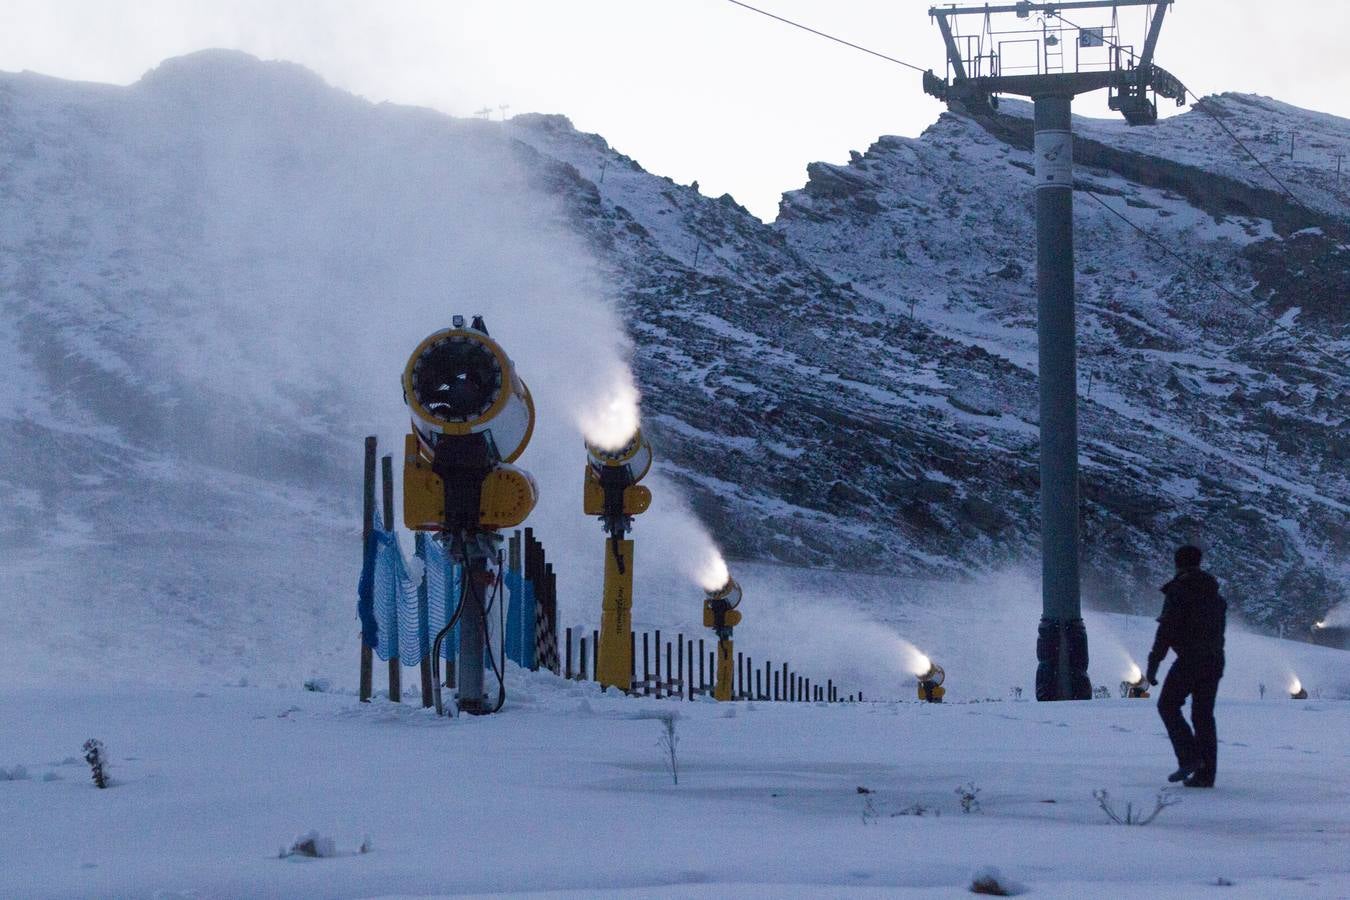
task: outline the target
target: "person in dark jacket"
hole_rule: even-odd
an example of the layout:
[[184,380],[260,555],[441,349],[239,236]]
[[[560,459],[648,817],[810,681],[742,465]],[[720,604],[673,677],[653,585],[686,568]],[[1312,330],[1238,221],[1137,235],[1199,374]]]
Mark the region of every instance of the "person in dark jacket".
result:
[[[1217,736],[1214,709],[1218,686],[1224,670],[1224,634],[1227,607],[1215,578],[1200,567],[1202,551],[1190,545],[1180,547],[1175,554],[1176,575],[1162,587],[1164,602],[1153,647],[1148,657],[1147,679],[1151,685],[1157,685],[1157,670],[1170,649],[1177,657],[1166,677],[1157,706],[1178,760],[1178,769],[1168,777],[1170,782],[1182,781],[1188,787],[1213,787],[1217,765]],[[1188,695],[1191,699],[1192,732],[1181,711]]]

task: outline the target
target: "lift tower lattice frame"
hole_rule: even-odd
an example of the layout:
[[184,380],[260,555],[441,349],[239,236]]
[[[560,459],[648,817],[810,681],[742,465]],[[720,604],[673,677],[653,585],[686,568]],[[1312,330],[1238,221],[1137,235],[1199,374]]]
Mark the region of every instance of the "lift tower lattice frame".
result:
[[[1078,94],[1107,88],[1110,108],[1120,111],[1132,126],[1157,123],[1156,95],[1185,103],[1185,90],[1175,78],[1152,62],[1154,51],[1170,0],[1074,0],[1058,3],[1023,3],[930,9],[947,48],[947,75],[940,79],[930,70],[922,75],[925,92],[977,115],[991,114],[1000,93],[1025,96],[1033,99],[1037,249],[1038,356],[1043,610],[1038,632],[1036,688],[1037,700],[1091,699],[1087,638],[1081,614],[1080,580],[1076,354],[1072,204],[1073,186],[1071,104]],[[1145,7],[1147,28],[1140,54],[1119,41],[1119,14],[1122,7]],[[1082,28],[1062,20],[1062,11],[1110,9],[1110,24]],[[980,30],[961,34],[958,24],[968,16],[981,16]],[[994,17],[1011,13],[1028,24],[996,28]]]

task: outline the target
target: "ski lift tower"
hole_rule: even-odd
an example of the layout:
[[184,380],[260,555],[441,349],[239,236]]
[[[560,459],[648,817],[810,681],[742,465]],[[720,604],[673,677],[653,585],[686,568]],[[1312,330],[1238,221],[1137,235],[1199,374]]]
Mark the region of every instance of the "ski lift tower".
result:
[[[1040,486],[1043,612],[1038,631],[1036,689],[1037,700],[1090,699],[1087,638],[1081,614],[1079,569],[1076,352],[1072,220],[1072,156],[1071,103],[1075,95],[1106,88],[1110,107],[1121,112],[1132,126],[1157,123],[1156,95],[1184,103],[1185,92],[1178,80],[1151,62],[1169,0],[1077,0],[1066,2],[931,8],[947,48],[947,73],[941,80],[931,70],[923,74],[924,91],[974,115],[991,114],[1000,93],[1030,97],[1034,105],[1040,439]],[[1139,54],[1120,40],[1121,9],[1143,6],[1145,34]],[[1065,21],[1060,14],[1075,10],[1100,18],[1109,9],[1109,21],[1082,27]],[[962,31],[961,23],[978,23]]]

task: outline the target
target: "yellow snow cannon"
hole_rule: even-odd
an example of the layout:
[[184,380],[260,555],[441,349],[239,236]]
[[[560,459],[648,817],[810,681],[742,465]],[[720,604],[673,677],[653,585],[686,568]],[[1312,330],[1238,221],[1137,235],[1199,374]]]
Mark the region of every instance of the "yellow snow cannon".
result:
[[1290,698],[1293,700],[1304,700],[1308,699],[1308,693],[1298,677],[1294,676],[1289,688]]
[[1150,696],[1148,683],[1138,666],[1132,664],[1131,670],[1127,677],[1120,684],[1120,697],[1128,699],[1148,699]]
[[615,687],[626,692],[632,689],[632,609],[634,544],[624,536],[632,527],[633,517],[647,510],[652,498],[649,488],[638,484],[650,471],[653,460],[653,448],[638,429],[627,441],[617,448],[608,448],[588,443],[583,486],[583,510],[586,515],[598,517],[607,536],[603,583],[601,621],[597,654],[597,677],[602,688]]
[[945,694],[945,690],[942,686],[945,680],[945,672],[943,668],[930,660],[927,670],[917,675],[917,692],[918,698],[930,703],[941,703]]
[[718,639],[713,697],[719,701],[729,701],[733,699],[734,653],[733,630],[742,620],[742,615],[736,608],[743,598],[742,588],[730,576],[722,587],[708,591],[704,601],[703,625],[713,629]]
[[408,529],[440,532],[465,531],[493,531],[521,524],[538,501],[538,488],[529,473],[511,464],[524,452],[534,429],[535,411],[530,391],[501,346],[490,337],[480,315],[467,327],[462,316],[454,316],[452,328],[436,331],[421,342],[408,360],[402,379],[404,398],[412,414],[412,429],[405,439],[403,518]]
[[[466,327],[463,316],[455,315],[452,327],[431,334],[415,348],[403,372],[403,397],[412,414],[411,431],[405,438],[404,481],[404,524],[412,530],[435,532],[435,538],[446,545],[449,556],[465,570],[454,615],[434,639],[432,659],[437,713],[443,712],[438,666],[441,644],[453,626],[458,626],[460,651],[456,656],[459,710],[476,715],[500,710],[506,696],[499,654],[493,654],[485,621],[490,589],[500,590],[501,582],[492,568],[499,556],[500,529],[517,526],[527,518],[538,500],[538,488],[529,473],[511,464],[524,452],[534,429],[535,413],[530,392],[501,346],[491,338],[480,315]],[[485,656],[497,676],[499,688],[495,706],[489,704],[484,689]]]

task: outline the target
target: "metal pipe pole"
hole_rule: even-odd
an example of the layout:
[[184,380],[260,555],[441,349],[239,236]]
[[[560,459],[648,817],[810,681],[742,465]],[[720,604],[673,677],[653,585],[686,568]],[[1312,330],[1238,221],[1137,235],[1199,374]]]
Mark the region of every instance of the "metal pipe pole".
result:
[[1037,700],[1090,699],[1091,690],[1087,675],[1087,642],[1081,614],[1079,573],[1076,356],[1073,235],[1071,95],[1055,94],[1034,97],[1040,440],[1040,497],[1042,536],[1042,583],[1043,613],[1037,636]]

